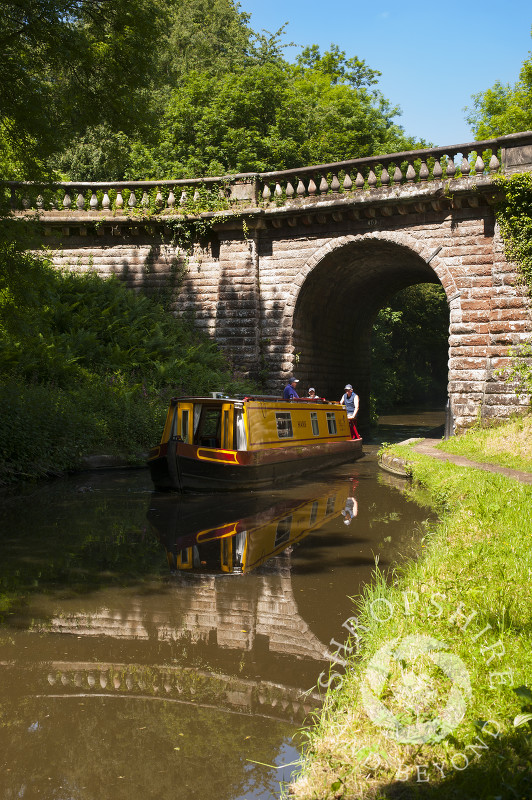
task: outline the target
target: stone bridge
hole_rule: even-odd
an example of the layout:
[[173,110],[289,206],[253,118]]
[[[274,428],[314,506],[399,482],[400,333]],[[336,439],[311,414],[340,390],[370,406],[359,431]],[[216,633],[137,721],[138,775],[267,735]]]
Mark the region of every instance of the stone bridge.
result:
[[15,214],[34,218],[57,266],[121,276],[130,288],[170,293],[175,312],[192,311],[197,325],[214,337],[227,353],[240,374],[262,378],[273,394],[279,392],[290,373],[295,372],[304,386],[315,385],[320,394],[337,399],[346,380],[353,384],[361,396],[363,409],[368,409],[371,380],[370,338],[374,317],[395,292],[418,283],[442,284],[449,303],[449,396],[457,430],[468,426],[477,418],[504,417],[518,409],[520,401],[496,372],[508,362],[508,348],[530,338],[532,328],[529,299],[517,279],[515,266],[507,261],[493,210],[500,193],[494,177],[532,170],[532,131],[490,140],[276,172],[187,180],[107,183],[5,184]]

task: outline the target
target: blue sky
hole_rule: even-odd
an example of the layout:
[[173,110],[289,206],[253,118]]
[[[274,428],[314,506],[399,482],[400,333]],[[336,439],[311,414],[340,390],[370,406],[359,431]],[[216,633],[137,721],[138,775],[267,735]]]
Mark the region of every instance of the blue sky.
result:
[[[240,9],[251,14],[250,25],[255,30],[276,31],[287,21],[285,41],[301,45],[318,44],[323,52],[334,42],[350,57],[356,55],[382,74],[378,87],[386,98],[403,110],[396,120],[408,134],[423,138],[436,146],[470,142],[474,138],[465,119],[464,107],[472,104],[471,95],[491,87],[496,80],[506,83],[516,83],[522,64],[532,49],[532,3],[528,0],[485,1],[455,0],[437,4],[430,1],[379,2],[352,0],[241,0]],[[300,50],[290,47],[285,53],[292,61]]]

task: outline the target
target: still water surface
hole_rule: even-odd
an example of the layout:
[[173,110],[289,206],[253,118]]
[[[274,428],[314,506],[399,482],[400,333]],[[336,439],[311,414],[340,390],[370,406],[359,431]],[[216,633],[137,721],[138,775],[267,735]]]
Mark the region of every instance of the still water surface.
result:
[[[376,556],[384,569],[416,555],[429,510],[409,501],[401,494],[402,482],[378,470],[375,445],[369,444],[363,459],[274,489],[245,495],[180,497],[153,493],[147,470],[119,470],[79,475],[3,494],[0,515],[0,591],[14,600],[0,625],[0,797],[55,800],[205,798],[273,800],[279,796],[279,783],[290,779],[299,757],[297,731],[319,698],[315,688],[319,674],[327,667],[330,640],[344,640],[342,624],[353,612],[353,600],[371,578]],[[382,419],[381,439],[390,441],[422,434],[442,421],[442,414]]]

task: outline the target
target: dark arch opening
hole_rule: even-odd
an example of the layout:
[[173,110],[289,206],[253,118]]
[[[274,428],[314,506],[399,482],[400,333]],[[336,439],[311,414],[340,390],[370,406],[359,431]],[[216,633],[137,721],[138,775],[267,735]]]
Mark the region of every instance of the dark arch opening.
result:
[[371,368],[371,342],[373,325],[379,311],[401,290],[417,284],[441,284],[435,272],[423,258],[405,246],[379,239],[368,239],[349,243],[327,254],[307,277],[298,296],[293,321],[294,367],[305,393],[308,386],[316,387],[318,394],[339,400],[346,382],[353,384],[361,399],[360,424],[368,426],[370,419]]
[[449,332],[449,310],[445,292],[441,284],[416,284],[400,291],[388,300],[375,319],[372,335],[372,366],[371,375],[372,409],[377,415],[407,407],[444,410],[447,399]]

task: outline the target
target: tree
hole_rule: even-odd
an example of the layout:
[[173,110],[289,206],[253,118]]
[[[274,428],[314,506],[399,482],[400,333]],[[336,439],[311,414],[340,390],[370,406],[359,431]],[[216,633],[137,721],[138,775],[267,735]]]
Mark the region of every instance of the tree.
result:
[[399,112],[375,88],[369,88],[376,80],[377,73],[355,58],[349,60],[334,46],[322,56],[315,46],[306,50],[296,65],[289,64],[282,56],[281,32],[253,38],[251,50],[242,61],[238,69],[215,75],[198,70],[187,73],[173,91],[163,120],[160,143],[157,147],[140,151],[128,177],[141,177],[151,165],[159,176],[182,177],[291,168],[307,164],[341,160],[397,150],[405,150],[424,144],[406,136],[402,128],[392,121]]
[[491,88],[472,96],[474,107],[465,109],[468,113],[466,119],[471,126],[475,139],[485,139],[532,129],[532,52],[529,58],[524,61],[520,72],[519,79],[515,85],[503,84],[497,81]]
[[121,130],[131,133],[149,125],[142,112],[150,106],[140,100],[148,91],[153,75],[150,66],[153,60],[152,49],[146,44],[157,35],[162,16],[156,13],[155,0],[81,0],[0,0],[2,27],[0,34],[0,161],[4,169],[4,177],[34,177],[46,170],[46,158],[68,140],[80,134],[90,125],[107,123],[114,131]]

